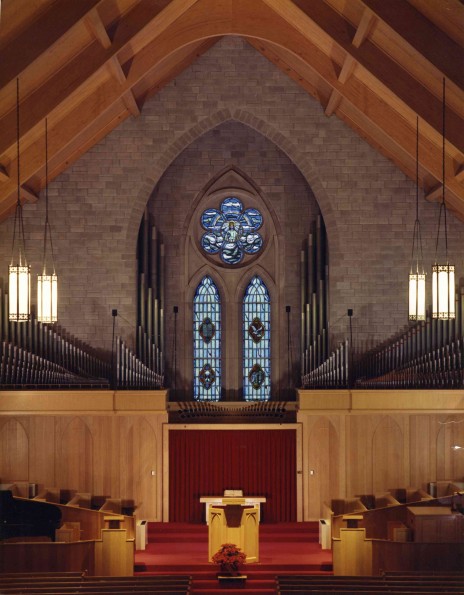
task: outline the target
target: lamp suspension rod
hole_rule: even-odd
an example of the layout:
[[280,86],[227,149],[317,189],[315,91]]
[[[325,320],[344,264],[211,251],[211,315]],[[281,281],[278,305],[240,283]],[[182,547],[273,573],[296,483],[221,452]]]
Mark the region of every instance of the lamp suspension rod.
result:
[[45,275],[46,265],[47,236],[48,226],[48,169],[48,123],[46,117],[45,122],[45,209],[46,213],[45,222],[44,234],[43,251],[43,272]]
[[420,220],[419,219],[419,118],[420,117],[416,116],[416,221]]
[[448,250],[447,227],[446,207],[445,200],[445,141],[446,137],[445,132],[445,116],[446,104],[445,100],[446,84],[446,80],[443,76],[443,99],[442,122],[443,139],[442,146],[442,201],[444,212],[445,239],[445,249],[446,261],[448,258]]
[[19,78],[17,78],[17,104],[16,117],[17,139],[17,203],[20,207],[20,133],[19,110]]
[[419,212],[419,117],[416,115],[416,217],[414,226],[413,239],[411,258],[411,268],[414,261],[414,257],[416,256],[416,273],[418,273],[419,263],[419,259],[422,259],[422,245],[420,229]]
[[48,182],[49,178],[48,157],[48,117],[45,120],[45,209],[46,213],[45,222],[44,239],[43,262],[44,275],[45,274],[46,266],[47,236],[48,238],[49,236],[53,271],[55,275],[55,264],[54,255],[53,242],[49,220],[49,203]]

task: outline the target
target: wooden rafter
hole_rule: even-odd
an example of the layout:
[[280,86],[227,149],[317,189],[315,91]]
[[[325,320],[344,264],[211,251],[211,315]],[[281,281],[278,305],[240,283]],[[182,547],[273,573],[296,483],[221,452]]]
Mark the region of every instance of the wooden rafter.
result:
[[464,214],[464,6],[457,0],[440,0],[441,11],[430,0],[261,0],[85,0],[74,2],[67,0],[16,0],[8,5],[3,17],[13,19],[0,27],[0,195],[0,220],[13,209],[16,200],[15,171],[16,118],[14,84],[17,76],[21,78],[21,172],[22,200],[34,200],[43,180],[43,153],[41,145],[43,119],[48,116],[51,127],[51,179],[127,117],[140,115],[145,99],[161,89],[223,35],[240,35],[320,102],[326,114],[338,116],[409,175],[414,158],[416,113],[421,119],[422,180],[429,200],[441,198],[441,78],[448,79],[447,96],[446,180],[449,204],[462,219]]

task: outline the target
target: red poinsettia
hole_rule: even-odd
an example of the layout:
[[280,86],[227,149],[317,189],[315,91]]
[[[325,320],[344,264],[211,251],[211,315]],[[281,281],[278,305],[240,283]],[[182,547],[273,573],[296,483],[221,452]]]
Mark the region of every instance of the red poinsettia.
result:
[[212,561],[217,564],[221,565],[221,568],[231,570],[238,570],[239,565],[244,564],[246,560],[246,554],[241,551],[235,544],[225,543],[227,544],[222,544],[220,548],[216,554],[212,557]]

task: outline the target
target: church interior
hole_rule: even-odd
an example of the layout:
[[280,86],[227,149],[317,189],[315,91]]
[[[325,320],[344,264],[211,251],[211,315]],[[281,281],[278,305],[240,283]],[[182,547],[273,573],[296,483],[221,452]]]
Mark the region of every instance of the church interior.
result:
[[[0,484],[19,486],[20,495],[31,499],[52,490],[132,503],[137,518],[152,523],[206,523],[204,498],[222,496],[225,490],[262,498],[260,524],[332,522],[332,539],[339,539],[344,514],[363,512],[358,525],[377,538],[370,509],[439,499],[453,518],[453,535],[434,539],[436,569],[456,571],[464,566],[464,204],[464,4],[456,0],[2,0],[0,14]],[[401,555],[418,571],[418,554],[383,554],[368,567],[401,570]],[[357,574],[347,557],[340,574]]]

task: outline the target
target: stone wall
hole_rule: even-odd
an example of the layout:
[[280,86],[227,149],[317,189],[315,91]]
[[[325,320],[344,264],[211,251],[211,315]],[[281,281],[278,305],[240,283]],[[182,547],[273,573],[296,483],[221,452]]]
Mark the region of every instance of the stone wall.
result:
[[[333,344],[348,334],[347,308],[353,308],[353,336],[358,349],[363,349],[389,337],[407,324],[407,283],[415,210],[415,185],[395,165],[380,154],[335,116],[325,117],[322,106],[240,38],[224,38],[145,104],[140,118],[127,120],[50,184],[49,191],[57,270],[60,276],[60,325],[80,339],[102,349],[110,349],[112,325],[111,308],[118,308],[118,329],[124,337],[132,341],[135,316],[135,246],[141,216],[150,196],[153,203],[172,192],[170,201],[190,201],[221,168],[237,165],[254,180],[275,210],[277,222],[284,234],[285,296],[297,310],[298,245],[306,231],[301,206],[311,204],[313,194],[322,212],[327,229],[330,254],[330,319]],[[44,200],[24,208],[28,256],[35,273],[39,271],[44,215]],[[421,215],[427,271],[434,257],[438,207],[421,201]],[[462,224],[449,216],[449,250],[460,278],[464,263],[459,238]],[[10,260],[12,219],[0,225],[0,263],[4,278]],[[181,239],[177,220],[160,221],[160,230],[173,246]],[[169,272],[182,265],[182,251],[170,253]],[[295,340],[295,360],[300,342]],[[175,292],[174,279],[168,291]]]

